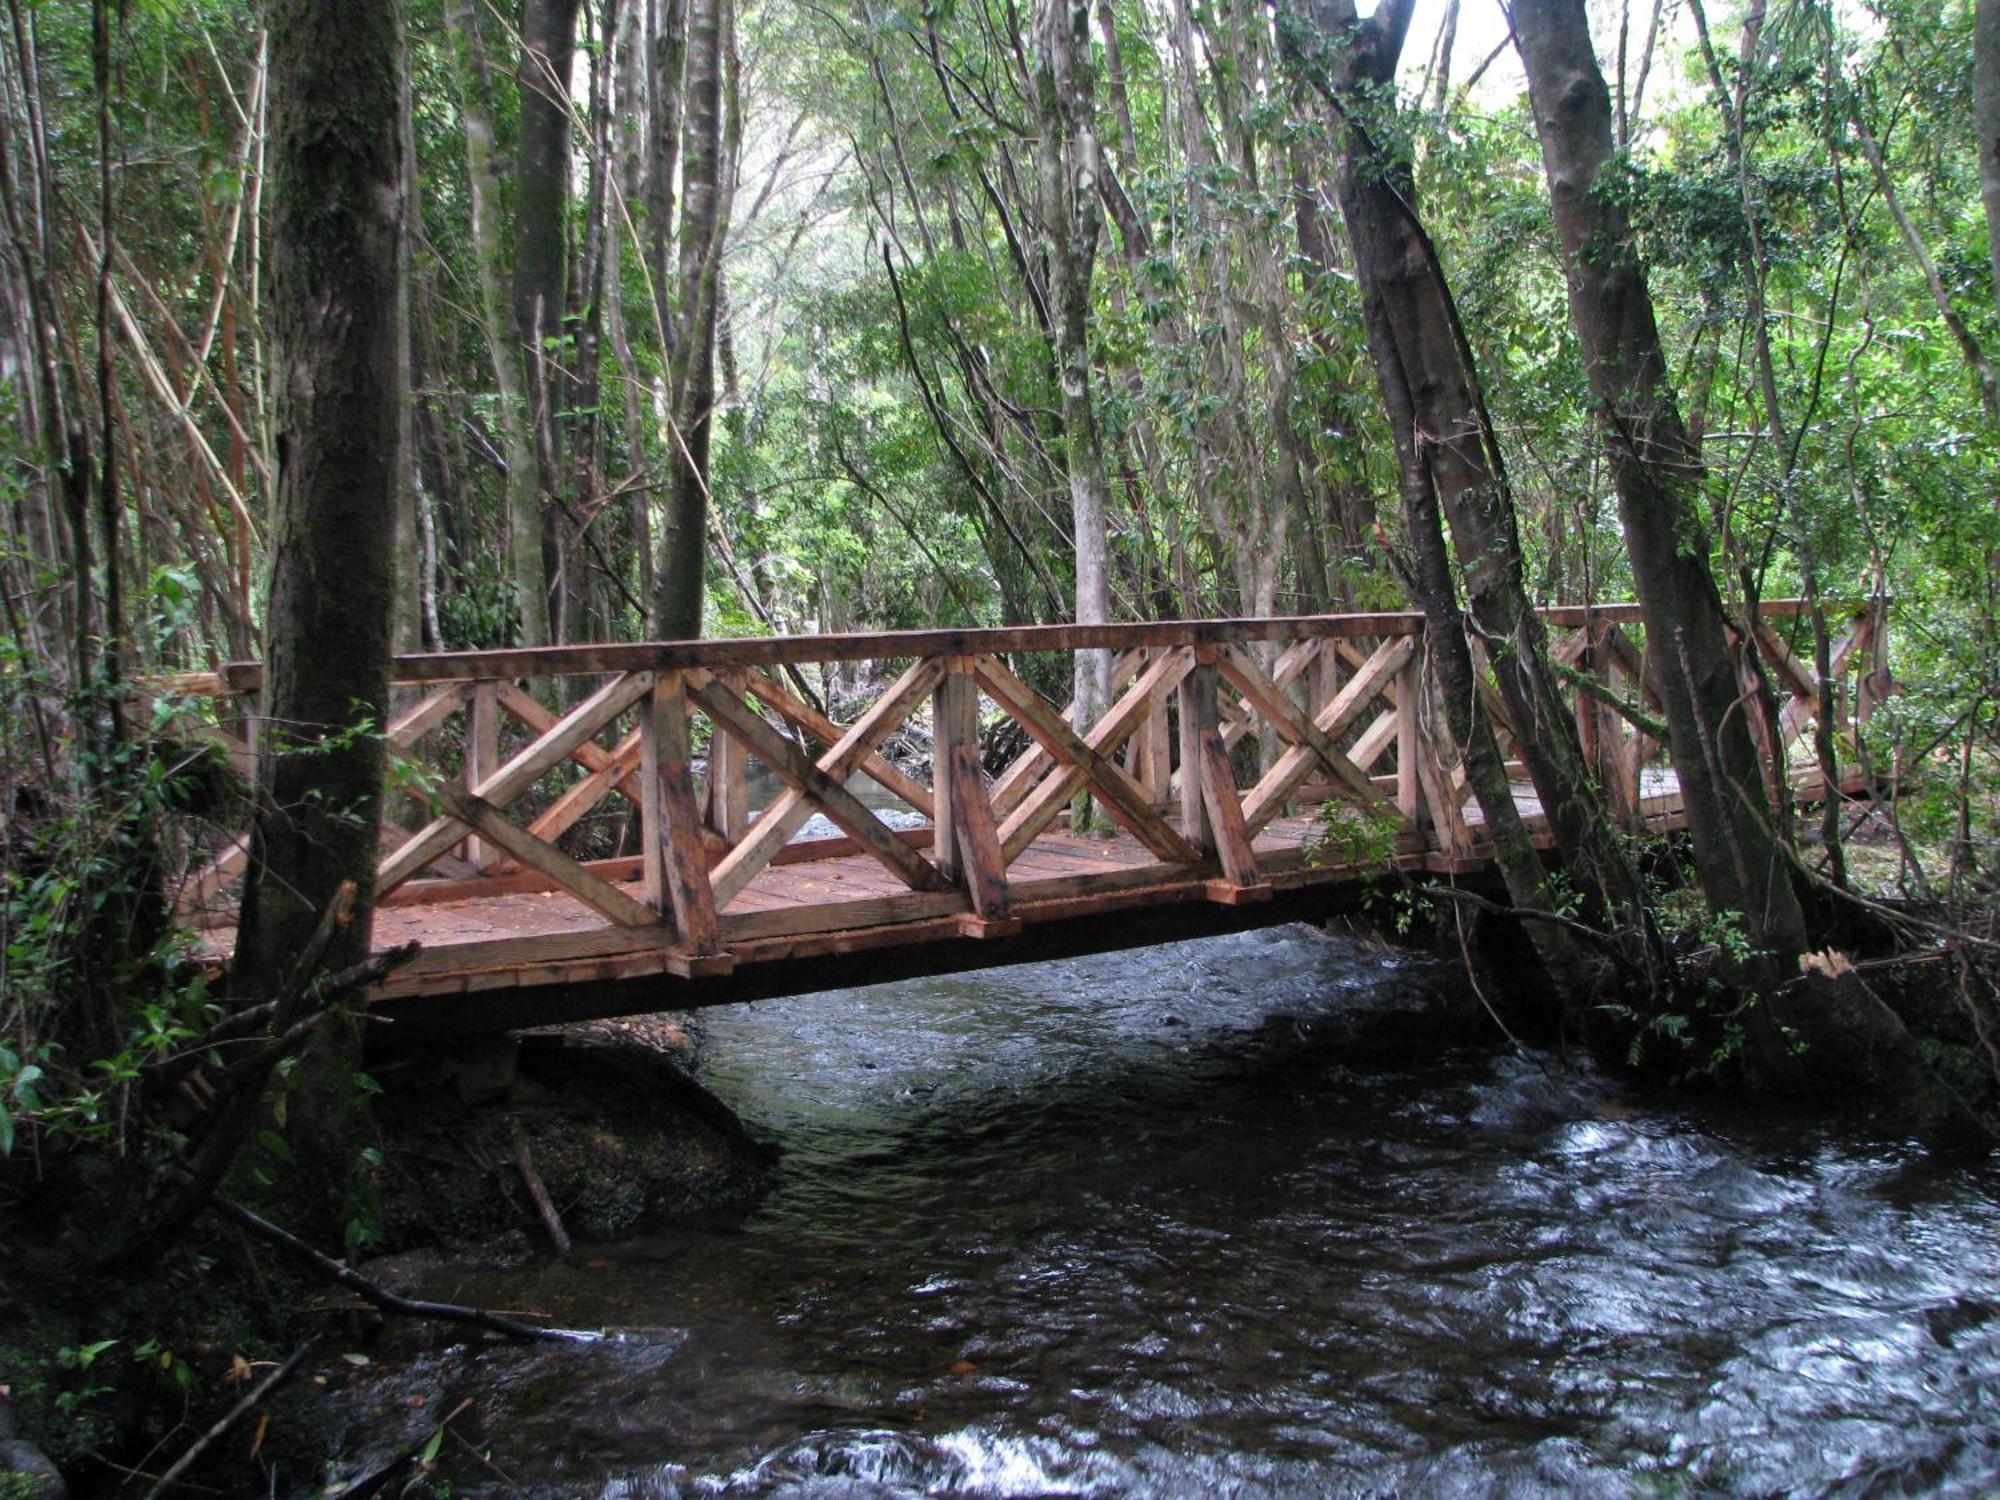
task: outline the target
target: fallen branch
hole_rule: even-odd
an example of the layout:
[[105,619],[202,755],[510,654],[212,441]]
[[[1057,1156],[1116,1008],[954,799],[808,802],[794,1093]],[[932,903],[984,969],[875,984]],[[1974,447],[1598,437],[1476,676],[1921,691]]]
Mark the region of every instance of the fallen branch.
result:
[[391,1291],[342,1262],[324,1254],[290,1232],[219,1193],[207,1200],[206,1208],[281,1249],[339,1285],[350,1289],[382,1312],[469,1325],[519,1341],[594,1342],[598,1335],[581,1331],[540,1328],[476,1308],[407,1297]]
[[572,1253],[572,1243],[561,1218],[533,1162],[528,1139],[518,1117],[510,1120],[510,1131],[517,1167],[546,1230],[559,1255],[566,1258]]
[[311,1349],[312,1343],[308,1340],[293,1351],[290,1356],[260,1382],[240,1401],[215,1423],[163,1473],[144,1499],[158,1500],[174,1483],[212,1444],[267,1397],[269,1393],[295,1370]]

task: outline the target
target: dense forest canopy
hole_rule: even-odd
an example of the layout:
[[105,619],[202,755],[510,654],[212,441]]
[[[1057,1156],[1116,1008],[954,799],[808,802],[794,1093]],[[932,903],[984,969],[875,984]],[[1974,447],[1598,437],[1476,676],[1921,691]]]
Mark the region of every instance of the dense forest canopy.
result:
[[[1033,19],[1024,5],[529,4],[526,9],[417,2],[405,33],[411,430],[404,642],[443,647],[643,635],[664,538],[681,537],[675,466],[690,438],[707,446],[704,628],[713,633],[1068,618],[1076,608],[1055,220],[1081,212],[1083,330],[1103,474],[1110,608],[1121,618],[1308,610],[1399,602],[1393,463],[1331,188],[1339,122],[1284,58],[1286,11],[1255,4],[1093,4],[1086,20],[1095,192],[1067,206],[1043,194]],[[1770,595],[1797,591],[1802,547],[1837,594],[1890,589],[1933,652],[1909,663],[1961,688],[1985,681],[1995,306],[1978,185],[1969,7],[1760,5],[1746,15],[1668,4],[1594,8],[1593,33],[1613,90],[1620,175],[1684,406],[1710,471],[1704,495],[1724,573]],[[259,18],[243,6],[190,3],[113,7],[100,118],[88,6],[18,4],[7,47],[11,574],[29,644],[61,658],[63,599],[35,569],[66,565],[74,546],[48,481],[37,360],[49,354],[63,407],[122,470],[116,564],[138,602],[176,593],[188,612],[142,651],[163,666],[256,655],[272,475],[264,171],[269,99]],[[1369,128],[1413,163],[1416,194],[1459,302],[1505,455],[1538,598],[1566,602],[1629,594],[1519,66],[1498,8],[1426,7]],[[674,359],[714,319],[713,400],[694,406]],[[110,385],[95,378],[101,255]],[[1766,380],[1750,318],[1761,307],[1772,363]],[[694,159],[712,137],[714,188]]]

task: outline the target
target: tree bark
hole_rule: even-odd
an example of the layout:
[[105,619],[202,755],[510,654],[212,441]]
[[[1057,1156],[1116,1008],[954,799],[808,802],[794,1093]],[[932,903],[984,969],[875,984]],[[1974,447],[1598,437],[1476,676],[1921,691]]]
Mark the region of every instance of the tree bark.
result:
[[[1515,901],[1545,909],[1553,899],[1512,801],[1491,726],[1474,700],[1479,673],[1469,645],[1467,621],[1483,643],[1520,750],[1571,874],[1601,917],[1628,934],[1647,963],[1652,959],[1642,886],[1592,782],[1571,717],[1548,661],[1545,631],[1530,599],[1512,497],[1449,286],[1417,212],[1409,164],[1388,158],[1368,120],[1391,84],[1410,10],[1407,0],[1387,0],[1367,22],[1357,22],[1349,0],[1321,0],[1316,8],[1326,81],[1347,125],[1337,195],[1353,247],[1355,275],[1363,291],[1371,351],[1398,443],[1406,524],[1441,691]],[[1546,924],[1533,924],[1536,945],[1564,979],[1581,973],[1581,957],[1565,936]],[[1450,526],[1458,577],[1449,569],[1439,512]]]
[[273,0],[270,11],[272,122],[271,258],[279,401],[277,497],[272,539],[260,787],[232,981],[241,993],[276,993],[344,881],[363,892],[354,918],[334,938],[323,961],[337,970],[366,956],[382,780],[394,591],[391,537],[403,467],[397,446],[402,374],[397,364],[396,277],[402,185],[397,119],[400,7],[395,0]]
[[1982,196],[1989,237],[1989,250],[1996,306],[2000,306],[2000,0],[1976,0],[1974,26],[1974,112]]
[[[1063,421],[1063,456],[1068,482],[1075,543],[1075,618],[1078,623],[1107,623],[1109,616],[1108,484],[1090,382],[1089,324],[1092,280],[1102,221],[1099,193],[1102,167],[1094,120],[1094,71],[1088,0],[1037,0],[1033,24],[1035,47],[1033,74],[1037,127],[1037,202],[1047,241],[1050,295]],[[1080,650],[1075,657],[1074,723],[1084,734],[1109,706],[1109,653]],[[1088,801],[1079,801],[1083,821],[1089,821]]]
[[542,520],[536,461],[523,389],[518,341],[509,325],[502,293],[502,238],[489,76],[475,0],[447,0],[446,13],[458,62],[461,122],[467,155],[469,208],[482,323],[494,372],[506,485],[510,577],[514,588],[522,646],[548,645],[552,638],[541,546]]
[[1568,284],[1569,304],[1602,425],[1651,653],[1700,874],[1712,908],[1742,913],[1754,945],[1769,953],[1795,957],[1805,946],[1804,918],[1775,829],[1726,636],[1723,607],[1709,564],[1709,538],[1696,504],[1703,463],[1680,419],[1645,280],[1615,181],[1608,91],[1596,62],[1581,0],[1521,0],[1515,11],[1516,34],[1527,70]]
[[734,13],[730,0],[692,0],[688,7],[678,303],[670,361],[670,484],[659,544],[651,633],[662,640],[699,637],[704,606],[709,453],[715,390],[714,362],[719,264],[727,223],[723,137],[723,90],[727,32]]
[[579,0],[525,0],[522,10],[518,90],[519,112],[515,189],[513,314],[517,345],[522,349],[540,524],[535,543],[541,555],[539,614],[551,632],[560,619],[547,597],[560,568],[564,476],[559,411],[565,403],[561,371],[570,359],[564,316],[571,121],[569,89]]

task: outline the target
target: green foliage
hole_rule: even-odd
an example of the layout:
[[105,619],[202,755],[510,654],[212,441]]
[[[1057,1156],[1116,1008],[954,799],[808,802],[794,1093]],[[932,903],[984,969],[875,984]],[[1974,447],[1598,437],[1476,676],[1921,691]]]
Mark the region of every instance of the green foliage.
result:
[[1389,808],[1330,800],[1319,806],[1314,827],[1303,844],[1306,859],[1311,865],[1386,866],[1398,852],[1403,825],[1399,817]]

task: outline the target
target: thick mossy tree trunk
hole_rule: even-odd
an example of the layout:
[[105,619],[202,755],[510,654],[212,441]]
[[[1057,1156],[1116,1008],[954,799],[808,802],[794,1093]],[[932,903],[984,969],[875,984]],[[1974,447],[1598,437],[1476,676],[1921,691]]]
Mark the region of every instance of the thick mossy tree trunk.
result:
[[[1306,74],[1334,105],[1342,123],[1343,147],[1336,192],[1351,243],[1377,377],[1397,444],[1405,524],[1439,692],[1513,900],[1524,909],[1547,911],[1558,903],[1513,802],[1498,741],[1478,698],[1479,667],[1468,640],[1469,629],[1483,641],[1520,750],[1573,875],[1600,913],[1631,936],[1642,960],[1651,953],[1641,885],[1604,809],[1547,659],[1545,634],[1529,597],[1512,501],[1449,288],[1417,212],[1410,164],[1391,153],[1377,120],[1390,94],[1412,6],[1409,0],[1386,0],[1367,21],[1358,20],[1350,0],[1314,0],[1310,22],[1292,14],[1289,41]],[[1585,998],[1583,955],[1554,926],[1536,921],[1529,928],[1538,950],[1575,1004]],[[1454,571],[1443,528],[1447,520],[1460,566]]]
[[369,949],[369,891],[376,857],[394,604],[393,543],[397,491],[404,480],[397,433],[403,381],[398,362],[396,274],[402,187],[397,117],[398,0],[271,0],[270,13],[271,170],[270,235],[278,397],[276,511],[272,529],[260,786],[232,983],[245,996],[277,993],[343,881],[355,881],[364,898],[324,957],[330,969],[357,962]]
[[1610,95],[1594,54],[1583,0],[1516,0],[1513,27],[1526,69],[1568,284],[1569,306],[1602,426],[1658,689],[1661,693],[1697,867],[1711,910],[1740,919],[1749,949],[1736,976],[1758,1001],[1742,1009],[1747,1061],[1763,1082],[1836,1092],[1862,1089],[1888,1100],[1933,1138],[1984,1143],[1980,1123],[1924,1064],[1908,1031],[1855,974],[1834,963],[1800,964],[1814,940],[1795,882],[1797,868],[1777,834],[1724,631],[1723,607],[1710,568],[1708,535],[1697,506],[1702,460],[1681,419],[1621,191],[1612,133]]

